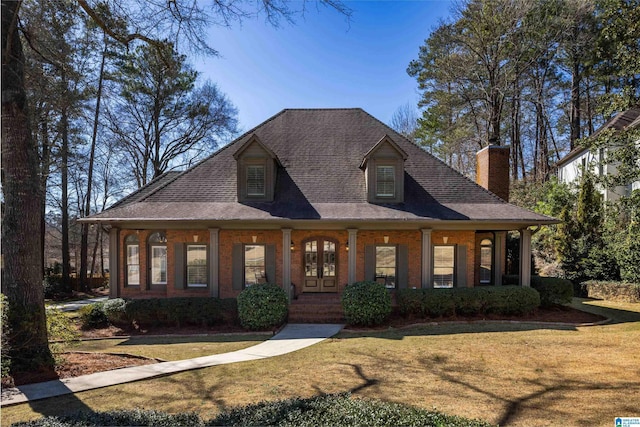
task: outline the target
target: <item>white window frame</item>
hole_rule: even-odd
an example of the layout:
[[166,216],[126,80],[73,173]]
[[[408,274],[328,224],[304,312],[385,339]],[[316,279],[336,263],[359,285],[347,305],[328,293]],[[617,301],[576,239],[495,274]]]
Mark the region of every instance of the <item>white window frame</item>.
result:
[[[398,255],[398,250],[397,245],[375,245],[375,265],[376,281],[385,284],[385,287],[389,289],[397,289],[397,277]],[[392,249],[394,254],[393,259],[393,266],[380,266],[378,258],[379,251],[385,250],[389,250]],[[387,269],[392,268],[393,270],[393,275],[385,274],[380,270],[378,270],[381,268]]]
[[[125,286],[140,286],[140,247],[139,242],[135,236],[136,235],[130,235],[125,238],[125,246],[126,278]],[[132,277],[136,277],[136,280],[132,280]],[[135,249],[135,253],[131,252]],[[136,262],[132,262],[133,259]]]
[[[493,242],[490,238],[485,238],[481,240],[480,247],[480,279],[479,277],[480,284],[487,285],[492,283],[493,267]],[[483,262],[483,258],[486,254],[488,249],[489,262],[488,267],[488,279],[483,277],[483,266],[487,266],[487,264]]]
[[[245,287],[248,287],[252,285],[266,282],[266,244],[245,244],[243,248],[243,272],[244,278],[243,282]],[[256,262],[252,265],[247,265],[247,253],[250,247],[262,248],[262,265]],[[249,269],[251,269],[251,273],[247,274]]]
[[[376,185],[375,196],[378,198],[395,198],[396,194],[396,166],[389,164],[377,164],[375,172],[375,179]],[[389,188],[387,188],[390,184],[391,192],[388,192]],[[381,176],[381,171],[384,171]]]
[[[249,164],[245,166],[246,178],[246,191],[247,197],[266,197],[266,165],[262,164]],[[257,188],[261,182],[261,190],[252,190],[252,180],[253,182],[253,186]],[[258,173],[253,176],[251,170],[255,170],[256,171],[261,170],[261,177]]]
[[[456,245],[434,245],[433,248],[433,272],[432,270],[433,284],[433,288],[452,288],[455,286],[456,260]],[[437,269],[450,269],[451,271],[450,275],[451,279],[450,285],[443,285],[444,280],[438,281],[438,277],[444,277],[446,274],[437,274]],[[438,252],[442,249],[447,249],[451,251],[451,258],[452,262],[451,265],[444,264],[444,258],[438,259]]]
[[[208,265],[207,250],[207,246],[203,244],[186,244],[185,264],[186,272],[185,282],[188,288],[206,288],[208,285]],[[194,283],[189,283],[190,275],[190,270],[196,268],[201,270],[204,266],[204,282]],[[202,251],[204,252],[204,264],[190,264],[190,253],[195,252],[195,250]]]

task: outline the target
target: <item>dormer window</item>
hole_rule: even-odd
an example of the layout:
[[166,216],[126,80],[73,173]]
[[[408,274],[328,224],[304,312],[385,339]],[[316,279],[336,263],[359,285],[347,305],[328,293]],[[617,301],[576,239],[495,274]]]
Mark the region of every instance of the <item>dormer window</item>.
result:
[[238,202],[271,202],[274,198],[277,169],[279,162],[275,153],[262,143],[256,135],[252,135],[234,154],[237,168],[238,198]]
[[249,197],[263,197],[265,194],[265,165],[247,165],[246,169],[246,173],[247,183],[246,181],[247,195]]
[[386,134],[382,139],[371,148],[366,154],[359,167],[365,171],[365,180],[367,192],[367,200],[371,203],[402,203],[404,199],[404,162],[407,158],[407,154]]
[[395,197],[396,192],[395,185],[396,187],[395,172],[395,166],[391,165],[377,165],[376,168],[376,197],[387,197],[391,198]]

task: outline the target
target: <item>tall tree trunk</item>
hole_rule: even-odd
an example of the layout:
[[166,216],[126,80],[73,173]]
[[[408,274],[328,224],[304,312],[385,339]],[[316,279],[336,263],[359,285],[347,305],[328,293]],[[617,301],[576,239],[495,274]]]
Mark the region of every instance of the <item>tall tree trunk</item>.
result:
[[580,94],[580,83],[581,79],[579,59],[575,55],[573,58],[571,92],[571,106],[570,129],[570,149],[575,148],[576,141],[581,137],[580,130],[581,117]]
[[4,264],[2,275],[2,289],[9,301],[10,348],[8,353],[12,360],[11,371],[16,372],[34,369],[47,369],[52,371],[54,363],[48,344],[41,272],[42,261],[41,242],[41,198],[37,146],[33,141],[29,119],[24,82],[24,56],[17,28],[19,2],[3,1],[1,5],[2,35],[2,121],[1,129],[2,179],[4,206],[2,222],[2,245]]
[[[63,282],[68,290],[71,285],[70,264],[69,224],[68,170],[69,138],[69,123],[67,106],[63,106],[61,113],[61,203],[62,257],[62,275]],[[63,84],[66,84],[63,71]]]
[[41,208],[41,251],[43,255],[42,274],[44,278],[46,266],[45,247],[46,225],[45,215],[46,207],[46,190],[50,166],[51,148],[49,140],[48,117],[42,109],[36,117],[39,117],[40,123],[41,153],[40,174]]
[[[103,37],[104,45],[101,61],[96,99],[96,107],[95,111],[91,144],[89,161],[86,197],[86,201],[84,209],[84,217],[88,217],[91,212],[91,201],[93,181],[93,169],[94,163],[100,112],[101,98],[103,86],[104,71],[107,49],[107,44],[106,37]],[[88,269],[88,244],[89,224],[82,223],[81,228],[81,256],[79,277],[81,289],[86,290],[88,289],[86,277],[86,273]],[[92,262],[91,273],[93,276],[93,264]],[[95,248],[94,250],[94,261],[95,259]]]

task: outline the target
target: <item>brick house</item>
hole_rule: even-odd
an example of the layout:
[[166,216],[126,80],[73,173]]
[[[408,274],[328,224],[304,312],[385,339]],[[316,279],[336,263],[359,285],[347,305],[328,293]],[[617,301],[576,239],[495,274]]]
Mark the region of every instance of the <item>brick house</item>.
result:
[[293,302],[308,299],[336,301],[347,283],[375,279],[390,289],[429,287],[468,287],[501,283],[505,267],[507,230],[518,230],[521,236],[520,285],[530,285],[530,227],[553,223],[554,219],[534,213],[508,203],[509,150],[505,147],[490,146],[478,152],[478,184],[466,178],[361,109],[286,109],[249,131],[202,162],[181,173],[169,172],[87,221],[110,225],[111,297],[162,297],[189,296],[236,297],[244,287],[269,281],[283,287]]

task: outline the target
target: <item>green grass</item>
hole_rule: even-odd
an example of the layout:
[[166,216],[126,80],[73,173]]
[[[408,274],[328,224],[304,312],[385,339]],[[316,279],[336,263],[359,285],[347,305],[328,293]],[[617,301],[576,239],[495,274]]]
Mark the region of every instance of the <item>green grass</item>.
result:
[[[618,319],[610,324],[580,328],[502,323],[444,324],[378,332],[342,333],[317,345],[275,358],[220,366],[10,407],[2,409],[2,424],[80,409],[102,411],[137,407],[171,412],[196,411],[203,419],[211,419],[230,408],[259,402],[349,392],[355,397],[400,403],[468,418],[482,419],[494,424],[519,426],[562,425],[610,426],[615,416],[639,416],[637,404],[640,399],[640,364],[640,304],[609,303],[594,301],[575,301],[592,310],[602,311]],[[163,344],[149,346],[160,350]]]
[[258,344],[271,336],[266,334],[255,334],[250,335],[228,335],[193,337],[135,337],[124,339],[112,339],[84,341],[79,345],[72,346],[68,350],[111,353],[125,353],[140,356],[156,358],[169,361],[179,360],[236,351]]

